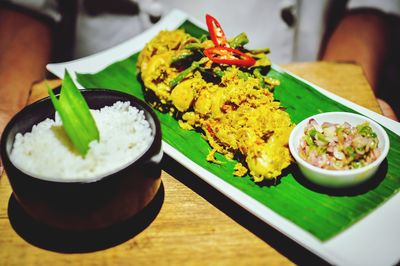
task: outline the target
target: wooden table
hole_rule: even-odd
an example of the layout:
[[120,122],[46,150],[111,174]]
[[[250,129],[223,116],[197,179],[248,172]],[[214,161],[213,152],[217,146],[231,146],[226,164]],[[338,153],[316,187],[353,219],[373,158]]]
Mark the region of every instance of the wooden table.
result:
[[[46,231],[39,233],[31,225],[32,221],[26,220],[17,215],[14,205],[10,197],[11,189],[5,174],[0,178],[0,265],[149,265],[158,264],[179,265],[183,264],[196,265],[210,264],[221,265],[282,265],[323,263],[320,259],[244,210],[170,158],[165,155],[162,174],[163,190],[159,197],[159,204],[155,206],[156,219],[148,221],[148,226],[126,239],[122,239],[113,243],[99,247],[73,251],[43,243],[41,236],[46,237]],[[358,104],[380,113],[381,111],[373,93],[364,76],[360,67],[350,64],[342,64],[317,62],[293,64],[281,66],[318,85]],[[33,87],[30,101],[35,100],[47,94],[42,84]],[[54,86],[60,83],[56,80],[50,83]]]

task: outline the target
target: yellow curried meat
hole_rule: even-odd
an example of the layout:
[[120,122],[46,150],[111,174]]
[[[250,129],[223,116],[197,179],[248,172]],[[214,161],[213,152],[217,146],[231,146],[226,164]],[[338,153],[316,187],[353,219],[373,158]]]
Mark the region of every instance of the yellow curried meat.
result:
[[[288,141],[289,135],[294,125],[289,116],[274,98],[272,90],[280,82],[265,76],[270,64],[265,54],[255,54],[241,47],[241,49],[256,58],[258,63],[252,68],[246,68],[214,63],[204,56],[203,49],[210,46],[210,41],[197,39],[185,33],[181,30],[171,31],[163,31],[145,46],[139,57],[138,70],[143,82],[146,94],[151,94],[150,103],[161,111],[168,112],[179,118],[179,125],[185,130],[200,129],[212,148],[211,152],[205,157],[211,162],[218,163],[214,156],[215,151],[238,161],[234,171],[234,175],[243,176],[249,172],[255,182],[274,179],[281,175],[283,169],[289,166],[292,160],[288,148]],[[268,65],[261,63],[266,61]]]

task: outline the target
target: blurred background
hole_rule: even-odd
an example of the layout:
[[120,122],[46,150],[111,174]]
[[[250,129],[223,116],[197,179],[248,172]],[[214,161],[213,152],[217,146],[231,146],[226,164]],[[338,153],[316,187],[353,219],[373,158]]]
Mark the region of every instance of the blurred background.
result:
[[[233,37],[243,31],[247,33],[250,41],[248,46],[252,48],[260,48],[267,47],[271,49],[270,57],[273,63],[278,64],[321,60],[328,40],[342,19],[350,12],[375,12],[381,17],[385,25],[385,34],[376,36],[387,47],[385,52],[375,51],[379,58],[377,73],[377,81],[373,81],[371,85],[379,98],[387,102],[394,110],[397,116],[400,117],[400,107],[397,91],[400,87],[400,50],[400,21],[399,17],[400,1],[349,1],[268,1],[248,0],[245,4],[241,1],[200,1],[165,0],[153,1],[132,1],[124,0],[112,1],[112,9],[109,1],[87,0],[81,0],[74,3],[79,11],[76,19],[77,31],[75,36],[78,44],[73,49],[73,58],[78,58],[111,47],[124,40],[129,36],[133,36],[145,30],[175,8],[183,10],[203,23],[205,14],[210,13],[219,20],[227,36]],[[109,31],[105,32],[99,24],[108,24]],[[338,58],[338,61],[352,61],[352,58]],[[352,53],[356,47],[345,47]],[[352,34],[362,34],[362,28]],[[122,20],[126,21],[125,25],[121,27]]]
[[[400,87],[399,69],[400,53],[398,48],[400,43],[400,0],[394,0],[338,0],[334,1],[324,0],[285,0],[281,1],[271,0],[222,0],[218,1],[206,0],[198,1],[190,0],[24,0],[0,0],[0,7],[24,14],[39,20],[51,29],[52,42],[50,62],[68,61],[90,55],[112,47],[143,32],[165,16],[173,9],[179,9],[189,14],[205,25],[205,14],[210,14],[219,20],[227,36],[231,38],[244,31],[249,37],[248,48],[261,48],[268,47],[272,50],[269,56],[275,65],[297,62],[327,61],[356,63],[362,66],[367,78],[377,97],[389,104],[400,118],[400,107],[397,91]],[[5,42],[4,36],[1,42]]]

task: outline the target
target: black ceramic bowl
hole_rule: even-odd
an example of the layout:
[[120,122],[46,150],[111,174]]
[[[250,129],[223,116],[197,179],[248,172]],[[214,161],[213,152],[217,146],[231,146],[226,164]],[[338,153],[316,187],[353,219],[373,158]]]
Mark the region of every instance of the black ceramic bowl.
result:
[[28,215],[40,222],[59,229],[76,231],[83,230],[102,229],[131,218],[146,206],[153,198],[160,186],[161,181],[160,176],[161,172],[160,165],[162,155],[160,123],[152,109],[144,102],[128,94],[110,90],[100,89],[90,89],[81,91],[91,109],[99,109],[103,107],[112,105],[117,101],[129,101],[131,105],[143,111],[147,120],[150,124],[154,134],[153,142],[144,154],[121,169],[108,173],[95,181],[81,182],[50,181],[31,176],[15,166],[10,160],[10,155],[16,134],[31,131],[32,126],[48,118],[54,118],[54,109],[49,97],[27,106],[13,117],[6,127],[1,138],[1,157],[16,200]]

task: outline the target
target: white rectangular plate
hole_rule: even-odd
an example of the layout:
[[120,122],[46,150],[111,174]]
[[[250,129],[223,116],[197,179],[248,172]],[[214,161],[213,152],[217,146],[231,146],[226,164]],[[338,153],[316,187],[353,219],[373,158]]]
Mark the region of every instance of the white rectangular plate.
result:
[[[349,228],[328,241],[322,242],[293,223],[280,216],[268,208],[241,191],[200,167],[171,146],[164,142],[163,147],[166,153],[194,173],[247,210],[274,228],[332,264],[345,265],[392,265],[400,261],[400,193],[398,193],[385,203]],[[186,14],[178,10],[174,10],[153,27],[139,35],[117,46],[99,53],[80,59],[68,62],[47,65],[47,69],[58,77],[63,79],[64,69],[68,69],[72,76],[76,80],[74,72],[85,73],[96,73],[112,63],[126,58],[142,49],[147,42],[162,30],[174,30],[185,21],[189,20],[200,27],[206,28],[204,24],[190,17]],[[328,97],[378,122],[400,136],[400,124],[383,116],[340,97],[314,85],[292,74],[291,75],[310,85]],[[278,71],[285,72],[276,66],[272,67]]]

